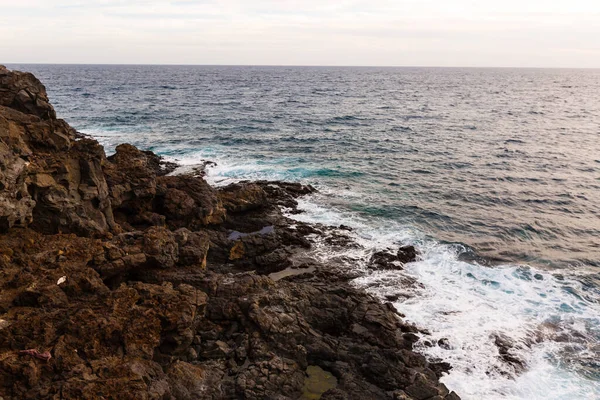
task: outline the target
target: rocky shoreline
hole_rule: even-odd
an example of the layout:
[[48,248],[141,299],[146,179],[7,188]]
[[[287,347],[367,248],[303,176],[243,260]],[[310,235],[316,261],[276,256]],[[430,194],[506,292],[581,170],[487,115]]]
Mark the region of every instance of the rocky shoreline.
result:
[[[57,117],[42,84],[32,75],[0,67],[0,397],[6,399],[382,399],[455,400],[459,397],[438,381],[449,365],[429,362],[413,350],[419,328],[404,322],[391,303],[384,303],[351,285],[343,269],[303,257],[317,236],[343,245],[349,241],[342,229],[306,224],[286,218],[283,209],[297,212],[297,198],[315,191],[313,187],[281,182],[245,182],[213,189],[200,174],[170,175],[174,166],[163,162],[158,156],[123,143],[109,158],[96,140],[83,136]],[[390,268],[415,256],[414,249],[406,248],[395,254],[380,254],[373,258],[373,268]]]

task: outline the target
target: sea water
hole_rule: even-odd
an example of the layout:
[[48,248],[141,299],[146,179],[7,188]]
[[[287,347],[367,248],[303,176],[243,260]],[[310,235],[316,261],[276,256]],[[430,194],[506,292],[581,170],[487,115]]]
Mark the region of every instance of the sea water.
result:
[[[384,300],[391,298],[407,320],[430,332],[415,346],[430,359],[450,362],[452,370],[441,380],[466,399],[600,399],[600,83],[600,70],[401,68],[13,65],[9,68],[34,72],[45,84],[58,114],[80,131],[94,136],[110,151],[125,141],[178,161],[185,169],[208,159],[218,163],[207,174],[212,184],[221,185],[243,179],[293,180],[315,185],[320,192],[299,201],[303,213],[291,217],[306,221],[350,226],[358,248],[340,249],[316,242],[312,256],[341,263],[359,277],[352,282]],[[406,244],[416,245],[421,252],[418,262],[407,264],[403,271],[371,271],[365,266],[373,252]],[[495,341],[510,343],[510,353],[520,364],[505,362]]]

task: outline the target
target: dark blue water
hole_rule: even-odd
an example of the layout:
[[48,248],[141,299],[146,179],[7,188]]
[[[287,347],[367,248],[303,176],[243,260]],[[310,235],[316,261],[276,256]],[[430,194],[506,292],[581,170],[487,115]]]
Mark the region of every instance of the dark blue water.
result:
[[258,163],[262,172],[284,171],[293,178],[314,180],[336,188],[348,188],[364,196],[345,205],[360,212],[408,221],[441,240],[471,244],[480,254],[511,261],[564,266],[570,264],[600,266],[600,70],[443,69],[399,68],[179,67],[126,66],[28,66],[17,66],[32,71],[45,82],[58,113],[79,130],[93,133],[110,146],[124,140],[177,158],[212,149],[217,157],[244,158]]
[[[424,288],[399,306],[410,318],[457,343],[454,349],[422,349],[428,355],[447,359],[457,366],[446,382],[470,398],[576,398],[600,394],[598,356],[600,232],[600,70],[256,67],[11,65],[17,69],[31,71],[45,83],[57,113],[82,132],[92,134],[110,149],[124,141],[192,165],[209,158],[218,162],[210,177],[216,184],[247,178],[304,180],[318,186],[322,193],[304,204],[308,220],[354,224],[367,252],[356,256],[357,263],[374,249],[411,241],[424,248],[424,260],[406,270],[421,281]],[[488,347],[489,335],[500,330],[524,345],[545,330],[584,335],[585,340],[567,339],[568,349],[549,333],[542,344],[521,350],[531,367],[527,373],[506,381],[507,371],[497,371],[497,349]],[[366,274],[358,283],[380,295],[398,287],[394,276]],[[484,381],[481,385],[461,386],[464,381]],[[465,316],[448,319],[449,311]],[[478,371],[474,359],[486,367]]]

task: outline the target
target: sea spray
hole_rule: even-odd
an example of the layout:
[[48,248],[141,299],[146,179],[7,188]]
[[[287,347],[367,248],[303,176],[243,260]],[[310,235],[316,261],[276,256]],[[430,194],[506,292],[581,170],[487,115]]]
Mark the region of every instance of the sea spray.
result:
[[[406,316],[407,320],[428,331],[415,346],[431,360],[449,362],[453,368],[442,381],[467,399],[564,399],[595,398],[600,396],[600,384],[586,376],[582,370],[590,359],[589,352],[598,355],[600,308],[597,300],[582,297],[583,285],[579,279],[568,278],[528,266],[502,265],[491,267],[459,260],[466,247],[441,244],[414,230],[389,221],[367,218],[320,205],[318,195],[300,201],[300,207],[306,213],[289,216],[307,222],[335,225],[343,224],[353,228],[352,236],[362,247],[349,250],[344,259],[339,251],[321,243],[316,245],[314,252],[321,261],[346,259],[345,267],[357,269],[362,275],[353,282],[383,300],[396,297],[395,307]],[[395,247],[404,243],[417,244],[421,252],[420,260],[406,265],[402,271],[372,271],[364,267],[371,254],[382,249]],[[507,339],[512,355],[517,361],[516,366],[504,360],[495,339],[498,335]]]

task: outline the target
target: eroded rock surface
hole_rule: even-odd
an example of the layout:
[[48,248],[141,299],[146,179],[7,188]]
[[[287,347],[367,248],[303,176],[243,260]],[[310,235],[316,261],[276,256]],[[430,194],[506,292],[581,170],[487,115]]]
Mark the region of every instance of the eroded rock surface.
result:
[[[323,229],[291,221],[282,215],[281,206],[296,213],[297,197],[315,191],[310,187],[289,183],[244,182],[215,190],[199,175],[167,176],[172,167],[163,163],[159,157],[129,145],[118,146],[115,155],[107,158],[100,144],[81,135],[56,117],[42,84],[31,74],[0,70],[0,397],[8,399],[297,399],[308,393],[326,399],[459,399],[437,380],[448,367],[430,363],[412,350],[419,329],[404,322],[394,309],[350,285],[347,277],[334,272],[340,268],[310,261],[310,273],[285,275],[276,282],[267,275],[288,268]],[[306,390],[314,385],[314,371],[321,371],[328,384],[322,389]],[[350,239],[339,235],[328,239],[338,246],[348,245]]]

